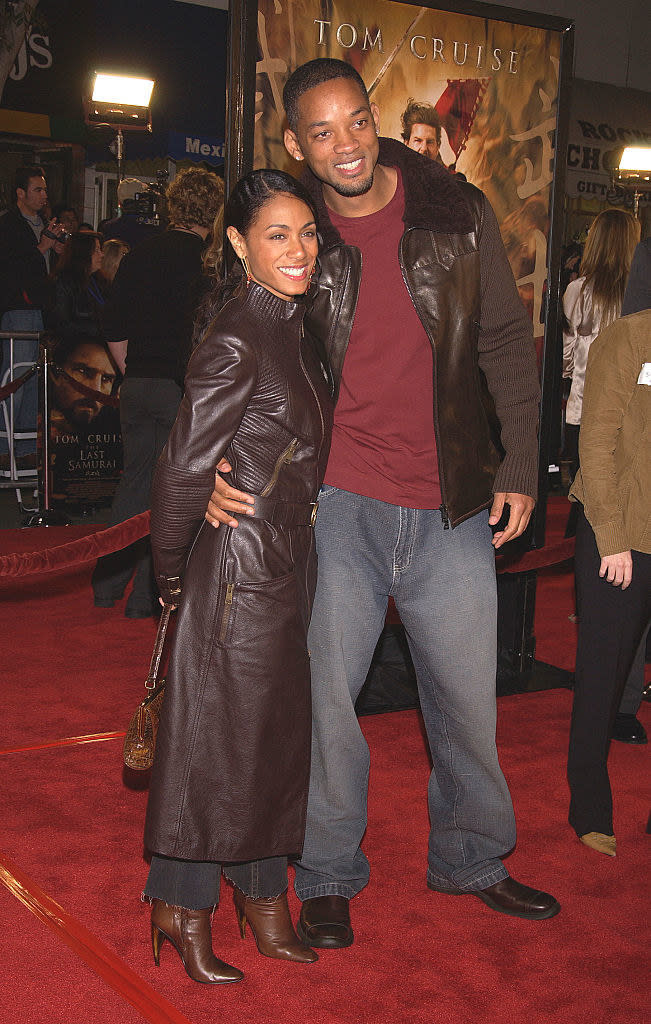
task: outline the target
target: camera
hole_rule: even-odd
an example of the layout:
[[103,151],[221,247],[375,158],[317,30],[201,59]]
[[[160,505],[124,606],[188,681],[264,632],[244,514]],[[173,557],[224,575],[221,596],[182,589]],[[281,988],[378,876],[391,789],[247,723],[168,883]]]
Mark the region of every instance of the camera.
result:
[[71,238],[71,234],[65,230],[62,231],[58,234],[52,231],[47,228],[45,228],[41,234],[46,237],[60,243],[64,244]]
[[146,190],[135,193],[132,198],[126,198],[121,202],[123,213],[135,215],[139,223],[159,227],[165,211],[164,188],[161,189],[159,181],[158,183],[147,186]]

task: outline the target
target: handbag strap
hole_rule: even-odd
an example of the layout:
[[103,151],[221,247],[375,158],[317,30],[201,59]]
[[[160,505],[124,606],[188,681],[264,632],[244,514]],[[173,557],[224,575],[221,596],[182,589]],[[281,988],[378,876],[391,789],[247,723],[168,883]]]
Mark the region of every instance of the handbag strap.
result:
[[145,682],[145,689],[150,690],[155,689],[163,650],[170,616],[173,606],[166,603],[163,607],[159,622],[154,648],[151,659],[149,673]]

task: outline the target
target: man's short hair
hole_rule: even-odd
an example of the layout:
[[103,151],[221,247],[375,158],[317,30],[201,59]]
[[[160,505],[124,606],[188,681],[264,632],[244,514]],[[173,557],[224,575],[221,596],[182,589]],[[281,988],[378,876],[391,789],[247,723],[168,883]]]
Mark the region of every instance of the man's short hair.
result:
[[296,133],[298,121],[298,103],[301,96],[306,92],[317,86],[329,81],[341,78],[351,79],[359,86],[366,100],[370,103],[369,97],[364,81],[352,65],[344,61],[333,58],[316,58],[300,66],[293,72],[284,85],[283,94],[283,101],[288,123],[291,130]]
[[29,186],[30,179],[35,178],[45,178],[45,173],[43,168],[39,165],[25,165],[18,167],[15,173],[14,186],[16,191],[19,188],[26,192]]
[[135,198],[136,194],[145,192],[147,189],[147,184],[139,179],[130,177],[122,179],[118,184],[117,189],[117,196],[119,204],[123,204],[125,200],[131,200]]
[[224,200],[224,182],[216,173],[199,168],[189,168],[177,175],[167,188],[166,195],[170,223],[188,227],[194,224],[204,228],[211,228],[218,211]]
[[441,119],[439,113],[433,105],[427,102],[419,102],[409,97],[406,109],[401,116],[402,136],[404,142],[408,143],[411,136],[412,129],[415,124],[425,124],[435,129],[437,145],[441,143]]
[[99,349],[111,359],[110,353],[105,342],[96,336],[81,334],[76,336],[68,335],[63,337],[57,338],[53,345],[52,352],[52,362],[56,368],[63,369],[72,358],[77,349],[85,345],[92,345]]

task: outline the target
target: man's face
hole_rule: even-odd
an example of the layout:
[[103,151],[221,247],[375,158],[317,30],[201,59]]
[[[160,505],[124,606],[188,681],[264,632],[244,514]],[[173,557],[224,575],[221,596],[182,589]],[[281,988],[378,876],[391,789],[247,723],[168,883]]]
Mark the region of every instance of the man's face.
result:
[[[90,342],[78,345],[67,359],[62,368],[69,376],[89,388],[107,395],[111,394],[116,377],[116,373],[107,353],[101,345]],[[85,427],[97,416],[102,406],[97,400],[76,390],[72,384],[61,375],[55,375],[54,380],[54,404],[73,426]]]
[[437,132],[435,127],[424,124],[414,124],[411,129],[410,137],[407,143],[408,147],[418,152],[427,157],[431,160],[435,160],[439,151],[439,144],[437,141]]
[[69,234],[74,234],[78,229],[79,224],[76,212],[72,209],[62,210],[59,220]]
[[29,178],[26,190],[19,188],[16,191],[18,205],[22,212],[34,216],[43,210],[47,202],[47,186],[44,178],[39,176]]
[[311,170],[326,186],[332,188],[339,196],[350,197],[363,195],[371,189],[379,151],[377,132],[379,128],[379,112],[375,104],[369,104],[358,84],[351,79],[341,78],[326,82],[307,91],[298,101],[299,116],[296,134],[289,129],[285,133],[285,146],[294,159],[305,159]]

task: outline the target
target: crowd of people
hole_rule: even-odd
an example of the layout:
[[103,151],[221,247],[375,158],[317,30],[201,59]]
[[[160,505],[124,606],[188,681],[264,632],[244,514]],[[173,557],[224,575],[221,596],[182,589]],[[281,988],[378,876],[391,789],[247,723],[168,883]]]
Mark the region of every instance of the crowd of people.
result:
[[[350,906],[371,875],[362,844],[366,827],[369,751],[354,710],[392,596],[406,630],[433,767],[427,790],[430,824],[423,881],[437,900],[453,895],[477,899],[493,911],[537,923],[561,910],[555,896],[512,878],[504,861],[516,843],[515,814],[496,748],[496,593],[494,552],[525,532],[537,497],[539,384],[531,321],[522,305],[493,211],[484,194],[438,160],[441,126],[429,105],[410,101],[403,118],[403,142],[380,137],[380,112],[352,64],[324,57],[296,68],[284,85],[286,151],[304,169],[300,181],[279,171],[255,170],[238,182],[224,207],[222,181],[201,168],[182,172],[167,189],[169,230],[120,239],[106,271],[107,243],[93,231],[62,240],[66,210],[36,231],[47,190],[39,167],[17,181],[17,207],[0,232],[12,230],[26,257],[2,325],[53,323],[66,344],[101,343],[118,380],[125,462],[111,517],[115,524],[151,506],[151,545],[100,560],[93,575],[95,605],[111,608],[136,572],[125,614],[151,616],[162,603],[178,610],[148,801],[144,840],[152,858],[143,896],[151,903],[151,940],[157,965],[165,939],[176,949],[190,978],[212,984],[240,981],[243,973],[212,952],[212,921],[223,873],[231,884],[241,935],[249,923],[261,955],[305,964],[355,941]],[[571,409],[581,425],[573,499],[581,505],[576,549],[580,626],[569,762],[570,823],[586,846],[611,855],[616,852],[607,759],[615,712],[650,618],[649,445],[651,365],[647,241],[636,248],[640,227],[630,214],[611,210],[595,220],[579,276],[566,292],[566,371],[572,375]],[[302,910],[295,927],[286,902],[290,861]]]
[[[0,329],[8,332],[51,333],[54,339],[53,356],[55,367],[60,368],[78,344],[102,352],[94,358],[111,364],[112,387],[119,378],[106,348],[103,314],[120,261],[129,250],[122,241],[107,240],[90,225],[80,221],[74,208],[61,204],[50,209],[45,172],[38,164],[19,167],[15,177],[15,204],[0,217]],[[18,436],[13,445],[18,471],[36,469],[37,380],[33,377],[15,393],[14,400],[14,430]],[[13,361],[23,369],[36,362],[38,355],[38,341],[30,339],[15,339]],[[10,464],[8,438],[4,435],[0,440],[0,469],[8,470]],[[10,347],[3,342],[1,380],[5,380],[10,368]],[[66,413],[56,405],[57,392],[55,388],[55,416]]]

